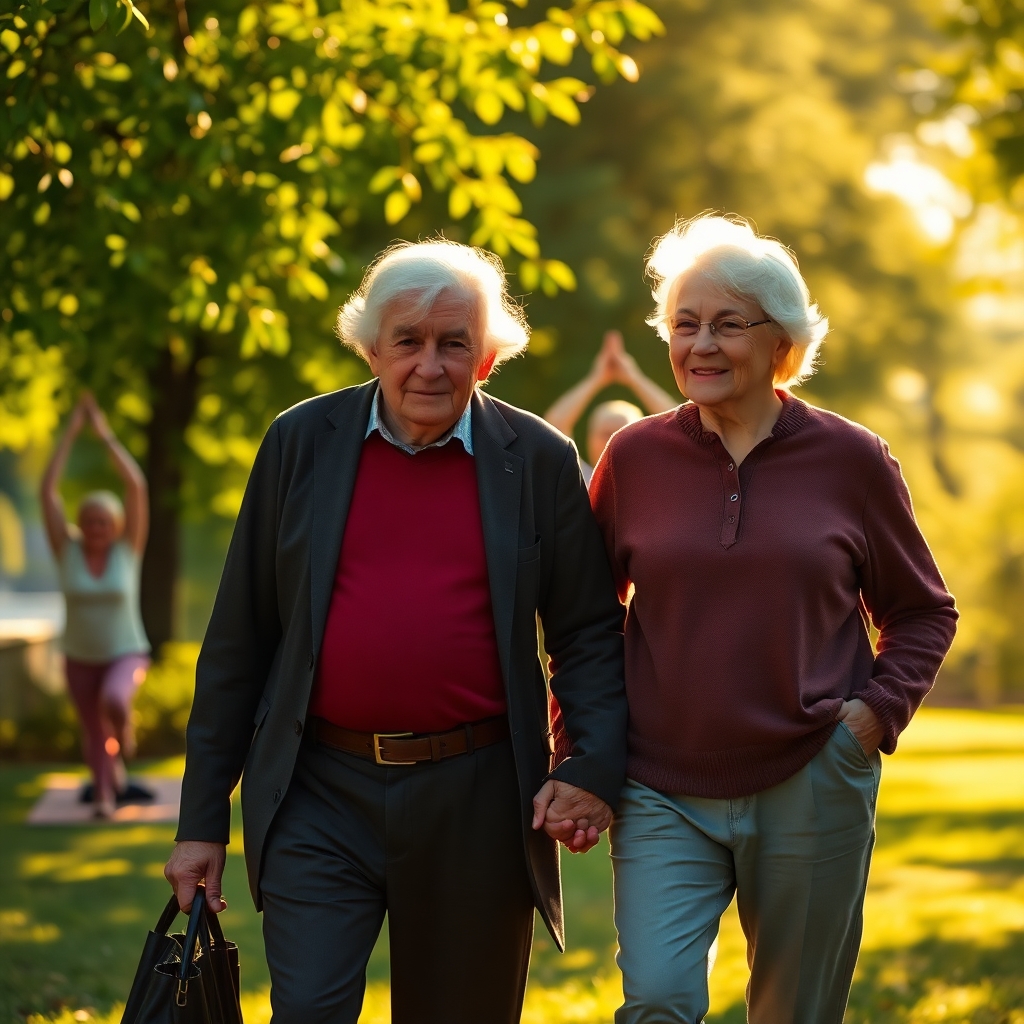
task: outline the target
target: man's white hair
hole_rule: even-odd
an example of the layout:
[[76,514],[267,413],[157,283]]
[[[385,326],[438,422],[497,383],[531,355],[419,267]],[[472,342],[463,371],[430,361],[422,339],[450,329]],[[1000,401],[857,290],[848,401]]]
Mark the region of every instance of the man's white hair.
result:
[[801,383],[815,371],[818,351],[828,331],[828,321],[811,299],[794,254],[777,240],[758,235],[745,219],[732,215],[726,217],[704,213],[692,219],[678,221],[673,229],[656,241],[645,270],[653,282],[652,294],[658,307],[648,321],[667,342],[671,333],[669,321],[683,276],[693,270],[734,296],[755,301],[793,346],[776,368],[775,383],[784,387]]
[[478,304],[484,352],[495,356],[495,366],[521,353],[528,345],[530,333],[523,309],[509,296],[504,268],[498,256],[482,249],[442,239],[416,243],[400,242],[388,248],[369,267],[360,286],[338,313],[337,331],[342,342],[364,358],[377,342],[382,320],[389,307],[401,302],[403,314],[415,322],[424,317],[442,292],[452,292]]

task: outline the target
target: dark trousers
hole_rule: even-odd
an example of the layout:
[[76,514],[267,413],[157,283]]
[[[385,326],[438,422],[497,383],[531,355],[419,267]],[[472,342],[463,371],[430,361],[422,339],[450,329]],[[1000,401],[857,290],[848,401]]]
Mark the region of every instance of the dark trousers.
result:
[[364,995],[366,966],[386,914],[389,918],[392,1024],[501,1024],[519,1021],[532,942],[534,903],[526,867],[518,787],[510,740],[436,763],[388,768],[314,743],[304,744],[292,783],[265,846],[261,883],[274,1024],[356,1024]]

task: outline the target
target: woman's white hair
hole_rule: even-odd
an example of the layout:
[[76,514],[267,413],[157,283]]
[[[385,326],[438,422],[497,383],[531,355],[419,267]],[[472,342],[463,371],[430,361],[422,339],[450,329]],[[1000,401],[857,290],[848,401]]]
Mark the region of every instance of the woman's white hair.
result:
[[495,366],[521,353],[528,345],[530,333],[523,309],[509,296],[504,268],[499,257],[482,249],[442,239],[416,243],[402,242],[390,246],[369,267],[359,288],[338,312],[337,331],[342,342],[364,358],[376,345],[382,320],[389,307],[400,300],[404,313],[415,321],[424,317],[442,292],[454,292],[478,304],[484,352],[495,356]]
[[828,330],[828,321],[811,299],[794,254],[777,240],[758,235],[747,221],[737,216],[702,215],[680,222],[656,241],[645,270],[653,282],[652,294],[658,307],[648,321],[667,342],[671,333],[669,322],[682,277],[693,270],[736,297],[755,301],[791,343],[791,348],[775,369],[775,384],[786,387],[801,383],[815,371],[817,354]]
[[79,517],[87,508],[97,508],[106,511],[113,519],[118,532],[124,529],[125,521],[125,511],[122,501],[114,492],[107,490],[97,490],[88,493],[82,498],[79,504]]

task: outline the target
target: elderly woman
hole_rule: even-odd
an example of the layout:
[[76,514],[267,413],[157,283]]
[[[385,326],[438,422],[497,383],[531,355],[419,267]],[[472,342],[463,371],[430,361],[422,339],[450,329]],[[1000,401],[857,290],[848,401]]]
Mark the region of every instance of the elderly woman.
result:
[[[82,724],[82,747],[93,778],[89,794],[97,817],[111,817],[117,799],[146,799],[152,796],[143,787],[128,783],[123,759],[135,752],[131,715],[133,697],[145,678],[149,663],[149,647],[139,610],[139,575],[148,529],[148,502],[146,481],[137,463],[118,441],[91,394],[85,392],[74,410],[67,430],[58,443],[42,480],[41,501],[48,540],[59,566],[61,586],[66,600],[66,626],[63,640],[68,688]],[[86,421],[104,444],[126,488],[126,508],[112,491],[97,491],[86,495],[79,504],[77,527],[66,521],[58,487],[71,447]]]
[[[658,309],[650,321],[667,342],[674,376],[687,404],[619,430],[597,467],[590,492],[623,600],[632,586],[625,633],[629,728],[626,784],[612,831],[616,916],[625,999],[616,1024],[702,1021],[708,1009],[708,954],[734,892],[749,949],[748,1019],[755,1024],[819,1024],[842,1021],[858,950],[880,772],[880,750],[889,754],[930,687],[952,640],[958,614],[917,525],[898,464],[882,440],[863,427],[792,397],[786,389],[809,376],[827,328],[788,250],[739,221],[703,215],[660,238],[648,265]],[[869,620],[879,631],[872,649]]]
[[[262,910],[275,1024],[355,1024],[360,1012],[368,959],[387,913],[391,956],[391,1009],[395,1024],[519,1021],[536,908],[560,945],[562,924],[556,840],[585,851],[609,823],[624,780],[626,704],[622,676],[622,611],[572,443],[537,417],[485,396],[479,387],[499,363],[525,349],[529,332],[497,258],[465,245],[436,241],[393,247],[376,261],[338,319],[342,339],[368,361],[375,378],[367,384],[314,398],[281,414],[269,429],[252,470],[197,669],[176,848],[165,871],[185,909],[205,876],[208,906],[219,912],[232,791],[240,774],[249,883]],[[546,687],[538,655],[539,616],[573,755],[551,772]]]

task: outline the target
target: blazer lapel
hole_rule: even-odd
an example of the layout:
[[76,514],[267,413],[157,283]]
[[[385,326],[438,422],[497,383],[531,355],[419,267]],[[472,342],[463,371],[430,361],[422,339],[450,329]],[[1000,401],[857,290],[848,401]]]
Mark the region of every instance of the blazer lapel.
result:
[[520,507],[524,460],[506,449],[518,437],[489,396],[476,391],[473,397],[473,442],[483,531],[496,636],[503,675],[507,686],[510,676],[511,648],[518,561]]
[[312,650],[318,656],[328,612],[339,553],[357,472],[372,400],[376,390],[376,379],[344,393],[342,400],[326,418],[326,429],[315,437],[313,476],[313,510],[310,554]]

